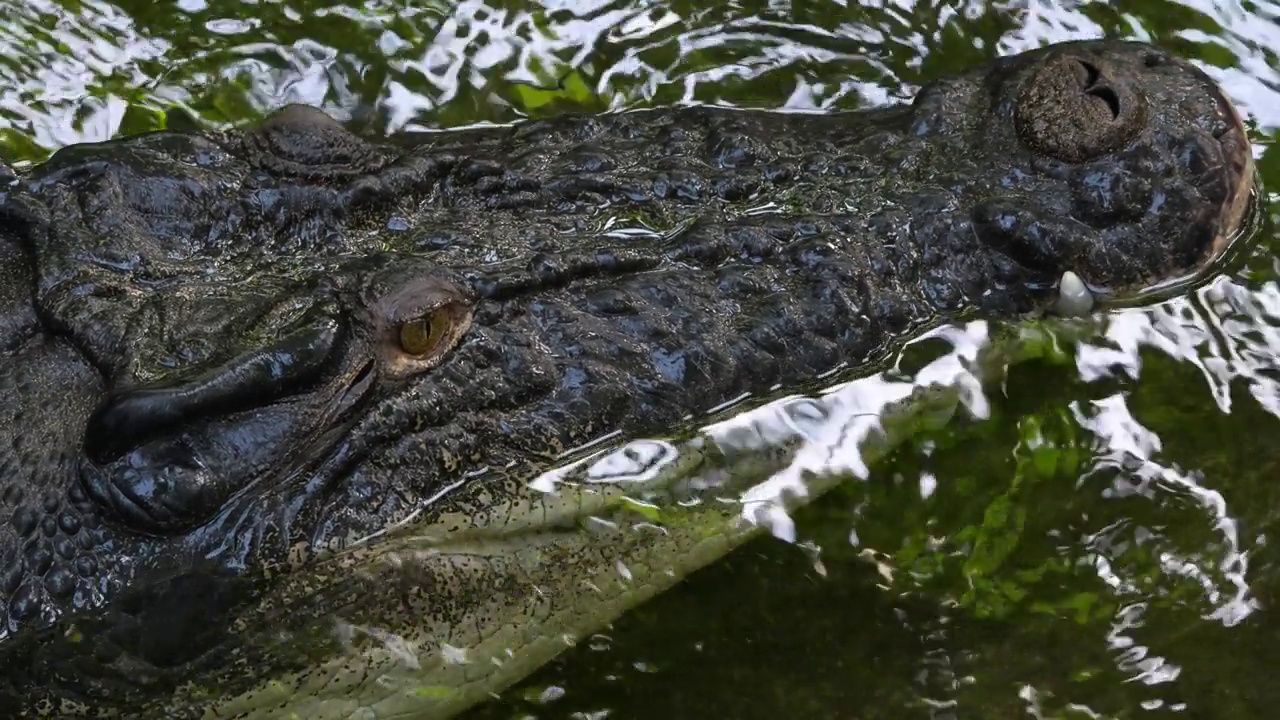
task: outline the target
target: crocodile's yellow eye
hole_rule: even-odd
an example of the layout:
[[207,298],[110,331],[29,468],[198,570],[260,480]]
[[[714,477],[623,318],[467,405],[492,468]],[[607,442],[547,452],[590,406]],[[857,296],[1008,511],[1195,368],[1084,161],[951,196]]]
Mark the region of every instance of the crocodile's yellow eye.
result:
[[400,327],[399,338],[401,349],[407,354],[420,357],[431,354],[436,351],[447,334],[450,323],[450,313],[442,310],[437,310],[424,317],[405,323]]

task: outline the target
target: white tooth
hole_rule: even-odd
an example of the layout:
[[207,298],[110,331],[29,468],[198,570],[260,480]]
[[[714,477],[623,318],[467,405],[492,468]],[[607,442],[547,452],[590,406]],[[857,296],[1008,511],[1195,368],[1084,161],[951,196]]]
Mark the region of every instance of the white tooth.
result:
[[1060,315],[1069,317],[1084,316],[1090,312],[1094,303],[1094,298],[1079,276],[1070,271],[1066,271],[1061,278],[1058,298],[1055,305],[1055,311]]

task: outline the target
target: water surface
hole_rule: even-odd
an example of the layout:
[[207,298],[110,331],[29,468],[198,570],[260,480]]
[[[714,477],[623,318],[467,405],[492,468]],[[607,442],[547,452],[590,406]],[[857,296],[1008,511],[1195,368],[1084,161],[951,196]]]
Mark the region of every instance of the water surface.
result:
[[[1280,405],[1280,308],[1272,198],[1267,196],[1263,241],[1225,275],[1189,296],[1108,316],[1099,331],[1056,355],[1017,365],[1004,385],[984,395],[985,415],[928,431],[763,537],[590,639],[470,717],[605,718],[1269,718],[1280,705],[1280,625],[1273,610],[1280,587]],[[510,122],[528,116],[682,103],[801,109],[869,107],[908,99],[921,84],[956,67],[1058,40],[1109,35],[1153,41],[1197,61],[1225,86],[1250,123],[1265,187],[1280,187],[1280,62],[1280,4],[1270,2],[954,3],[733,2],[461,2],[198,0],[164,1],[0,0],[0,154],[7,162],[35,162],[63,145],[168,127],[225,127],[261,116],[288,101],[318,105],[366,133]]]

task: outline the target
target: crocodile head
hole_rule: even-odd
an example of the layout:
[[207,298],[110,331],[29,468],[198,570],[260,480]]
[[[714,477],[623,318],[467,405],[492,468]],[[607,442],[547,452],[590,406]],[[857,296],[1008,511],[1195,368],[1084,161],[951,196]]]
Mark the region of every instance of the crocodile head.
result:
[[[1094,293],[1120,297],[1203,272],[1244,228],[1253,186],[1252,156],[1241,119],[1211,79],[1190,65],[1148,45],[1102,41],[1061,45],[1004,59],[924,87],[910,106],[837,114],[778,114],[691,108],[552,120],[381,140],[356,138],[318,110],[290,106],[244,133],[160,133],[63,149],[0,195],[0,517],[0,693],[13,703],[66,699],[87,707],[147,709],[198,680],[227,694],[312,661],[319,650],[307,643],[285,662],[255,638],[341,608],[420,637],[513,622],[492,608],[521,606],[531,591],[586,594],[572,573],[606,551],[579,544],[574,566],[521,561],[517,583],[501,549],[443,575],[425,564],[393,591],[357,594],[355,580],[373,571],[345,555],[354,544],[374,558],[385,529],[442,538],[498,527],[527,527],[527,547],[555,505],[525,482],[579,445],[619,435],[670,434],[720,403],[875,361],[902,335],[954,316],[1013,317],[1051,304],[1061,277],[1076,277]],[[645,562],[646,544],[635,540],[627,559]]]

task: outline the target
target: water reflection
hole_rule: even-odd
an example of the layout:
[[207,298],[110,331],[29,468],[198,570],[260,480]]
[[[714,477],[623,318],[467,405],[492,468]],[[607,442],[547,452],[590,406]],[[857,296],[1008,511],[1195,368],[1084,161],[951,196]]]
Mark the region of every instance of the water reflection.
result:
[[[1199,376],[1208,405],[1232,413],[1231,386],[1247,383],[1249,399],[1272,398],[1277,376],[1269,370],[1280,355],[1275,333],[1257,331],[1280,322],[1274,282],[1255,290],[1224,277],[1189,296],[1154,307],[1118,311],[1090,332],[1039,337],[1067,359],[1056,376],[1073,374],[1088,388],[1020,419],[1011,471],[974,475],[970,466],[994,443],[970,436],[939,451],[939,441],[1009,405],[1015,391],[992,381],[1043,355],[981,323],[945,328],[916,342],[930,347],[923,368],[908,374],[898,371],[840,382],[813,397],[791,396],[705,426],[701,433],[723,453],[744,453],[794,444],[790,462],[734,496],[745,520],[802,549],[819,577],[870,562],[879,589],[906,606],[899,617],[921,642],[912,674],[895,687],[914,687],[915,700],[905,703],[886,689],[857,704],[874,718],[885,708],[921,710],[889,717],[1008,717],[1005,692],[1031,717],[1059,717],[1064,712],[1107,718],[1130,709],[1176,712],[1215,706],[1197,687],[1230,680],[1213,668],[1213,651],[1186,638],[1213,634],[1206,627],[1257,633],[1250,619],[1266,607],[1254,590],[1275,584],[1273,566],[1253,571],[1266,537],[1245,532],[1251,507],[1232,476],[1184,466],[1165,456],[1165,442],[1133,405],[1145,386],[1167,391],[1169,370],[1180,384]],[[844,551],[832,526],[798,516],[794,508],[835,486],[832,476],[868,480],[847,494],[860,498],[846,518]],[[655,456],[676,463],[671,446],[639,442],[595,462],[614,471],[609,482],[653,483]],[[608,705],[591,705],[591,692],[574,695],[574,708],[633,711],[644,718],[671,712],[710,712],[695,703],[675,708],[601,691]],[[807,617],[797,635],[811,638],[825,622],[846,629],[844,643],[860,646],[870,630],[853,616],[844,621]],[[1047,651],[1031,618],[1048,615],[1073,635]],[[886,496],[885,484],[910,486],[898,472],[914,463],[920,466],[910,500]],[[915,393],[911,418],[934,417],[930,424],[894,425],[894,408]],[[910,440],[913,457],[898,455],[888,470],[874,463],[892,444]],[[816,671],[804,691],[849,701]],[[716,634],[717,620],[702,620],[697,636],[735,645]],[[936,389],[934,408],[922,412],[919,391]],[[615,638],[609,651],[652,646]],[[992,625],[1009,629],[994,640],[980,629]],[[754,575],[742,592],[767,592]],[[744,712],[736,717],[771,717],[776,705],[758,713]],[[1104,666],[1089,660],[1101,650],[1108,659]],[[547,683],[566,682],[553,668]],[[1142,377],[1153,366],[1154,384]],[[1013,659],[1045,658],[1027,665]]]
[[[161,4],[144,1],[0,0],[6,27],[0,28],[0,146],[8,159],[35,159],[62,145],[164,127],[188,115],[218,126],[255,117],[289,101],[321,106],[373,132],[497,122],[570,107],[593,110],[688,102],[813,109],[881,104],[910,97],[920,84],[950,67],[1063,39],[1110,34],[1152,40],[1202,62],[1262,129],[1280,128],[1280,77],[1273,48],[1280,47],[1276,3],[1144,2],[1121,3],[927,2],[911,3],[749,2],[733,5],[635,0],[490,4],[476,0],[441,2],[299,0],[291,3],[194,0]],[[565,89],[566,82],[578,88],[549,102],[537,89]]]

